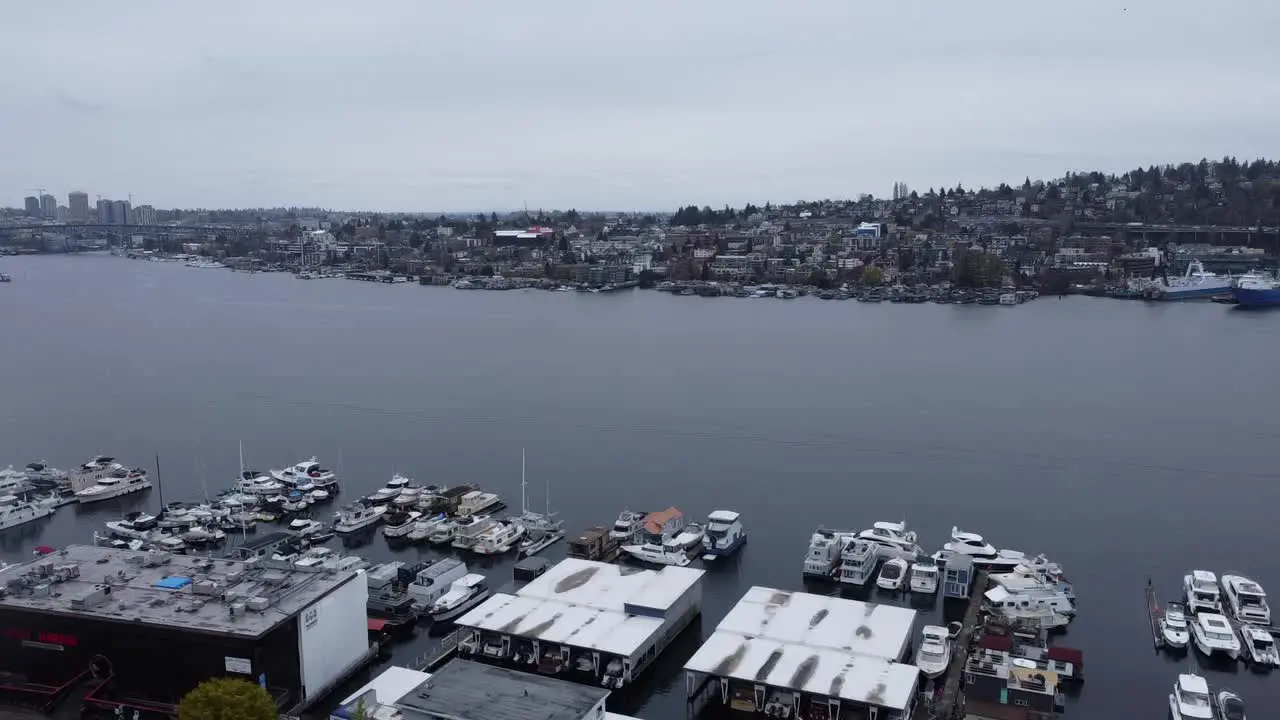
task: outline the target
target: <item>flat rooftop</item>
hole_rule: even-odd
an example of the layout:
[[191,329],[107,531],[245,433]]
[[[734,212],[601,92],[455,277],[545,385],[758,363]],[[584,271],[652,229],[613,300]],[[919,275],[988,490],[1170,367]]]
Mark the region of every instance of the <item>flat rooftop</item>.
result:
[[460,626],[514,635],[624,656],[630,656],[665,625],[665,612],[689,589],[701,582],[703,571],[688,568],[668,567],[655,571],[571,558],[562,561],[514,593],[498,593],[457,621]]
[[62,550],[0,571],[0,609],[92,618],[127,623],[255,638],[278,626],[346,582],[358,578],[358,571],[326,569],[300,570],[276,565],[157,552],[140,552],[74,544]]
[[405,720],[422,720],[426,718],[445,717],[460,720],[581,720],[610,694],[607,690],[465,660],[455,659],[441,668],[428,680],[402,698],[397,704]]
[[896,709],[904,709],[917,689],[918,668],[897,662],[909,644],[916,614],[913,610],[805,593],[752,586],[685,666],[687,670]]

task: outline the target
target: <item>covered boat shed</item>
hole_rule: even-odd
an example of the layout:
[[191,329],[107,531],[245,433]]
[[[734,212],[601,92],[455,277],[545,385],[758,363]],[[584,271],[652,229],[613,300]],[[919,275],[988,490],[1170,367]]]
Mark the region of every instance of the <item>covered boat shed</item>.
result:
[[689,717],[695,717],[709,704],[729,705],[733,710],[820,720],[837,720],[842,716],[870,720],[900,720],[911,716],[918,689],[919,670],[914,666],[900,662],[908,653],[916,615],[914,610],[758,586],[750,588],[685,666]]
[[701,611],[703,570],[669,566],[658,570],[644,570],[569,557],[513,593],[498,593],[458,620],[459,655],[463,657],[612,688],[621,688],[639,676]]

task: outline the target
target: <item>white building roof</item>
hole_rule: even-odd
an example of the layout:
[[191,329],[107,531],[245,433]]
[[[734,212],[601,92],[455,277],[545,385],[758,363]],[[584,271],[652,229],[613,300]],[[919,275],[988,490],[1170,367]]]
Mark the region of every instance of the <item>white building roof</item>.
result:
[[909,644],[917,611],[892,606],[873,604],[833,597],[753,586],[718,625],[717,630],[748,637],[766,639],[818,649],[824,649],[894,661],[901,657]]
[[665,625],[664,617],[627,612],[629,606],[665,611],[690,588],[701,580],[703,571],[669,566],[659,571],[634,569],[616,565],[571,558],[561,562],[513,594],[496,594],[458,620],[458,625],[619,655],[630,656]]
[[916,691],[919,673],[915,666],[895,663],[884,659],[837,650],[820,648],[763,637],[753,637],[718,629],[685,665],[685,669],[750,682],[761,682],[774,687],[822,695],[899,710],[905,709]]
[[374,691],[377,704],[392,705],[431,677],[430,673],[397,666],[390,666],[368,683],[344,699],[340,705],[344,706],[357,702],[369,689]]

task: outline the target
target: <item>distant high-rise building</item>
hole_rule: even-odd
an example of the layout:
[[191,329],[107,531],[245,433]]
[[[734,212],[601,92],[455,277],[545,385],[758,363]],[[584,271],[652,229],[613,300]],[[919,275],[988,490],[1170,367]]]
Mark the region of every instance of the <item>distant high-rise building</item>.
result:
[[139,225],[154,225],[156,222],[156,213],[154,207],[149,205],[142,205],[133,209],[132,216],[132,224]]
[[131,224],[132,217],[131,204],[128,200],[116,200],[111,202],[111,220],[112,224],[126,225]]
[[99,199],[96,204],[97,206],[97,222],[100,224],[112,224],[112,201],[108,199]]
[[43,194],[40,198],[40,206],[42,218],[52,219],[56,218],[57,201],[54,195],[48,194]]
[[70,212],[68,207],[64,205],[60,205],[56,207],[55,215],[55,219],[60,222],[67,222],[70,216]]
[[41,212],[40,198],[33,196],[28,196],[24,198],[25,214],[30,217],[39,217]]
[[69,218],[74,221],[79,222],[86,222],[89,217],[88,194],[80,191],[73,191],[68,194],[68,200]]

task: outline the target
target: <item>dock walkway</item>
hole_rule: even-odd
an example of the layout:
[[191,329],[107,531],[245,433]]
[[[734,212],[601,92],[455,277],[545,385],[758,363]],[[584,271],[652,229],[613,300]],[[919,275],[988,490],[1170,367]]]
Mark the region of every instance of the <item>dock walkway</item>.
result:
[[961,696],[961,684],[971,645],[974,639],[978,616],[982,606],[982,598],[988,584],[988,573],[984,570],[978,570],[973,580],[969,595],[969,605],[962,622],[962,627],[953,647],[951,664],[943,678],[944,683],[942,693],[933,706],[931,713],[926,703],[918,704],[914,720],[925,720],[932,718],[939,720],[949,720],[963,715],[963,704],[960,700]]
[[1162,648],[1164,644],[1161,628],[1163,609],[1159,602],[1150,578],[1148,578],[1144,591],[1146,604],[1154,645],[1156,649]]

